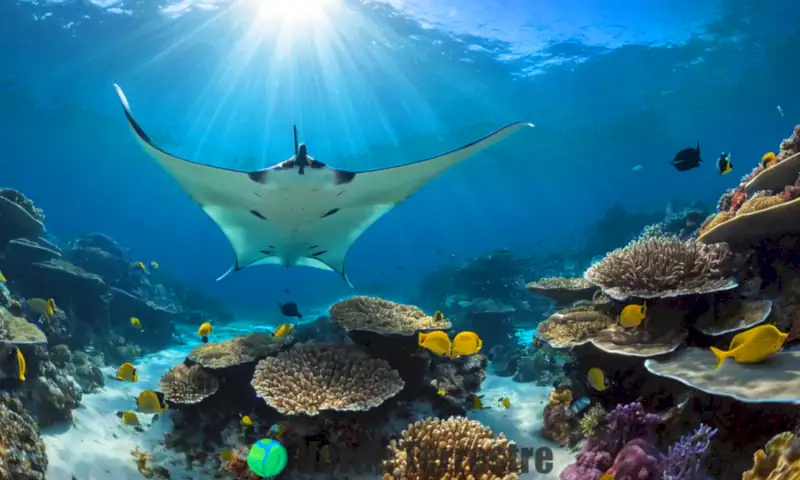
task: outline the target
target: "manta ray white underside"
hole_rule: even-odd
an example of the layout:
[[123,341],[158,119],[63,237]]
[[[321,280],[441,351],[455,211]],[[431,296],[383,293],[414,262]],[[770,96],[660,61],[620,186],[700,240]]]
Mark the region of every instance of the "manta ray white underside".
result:
[[513,123],[465,146],[442,155],[405,165],[359,172],[340,170],[327,166],[308,155],[305,145],[298,145],[295,138],[295,154],[287,160],[265,169],[248,172],[205,165],[173,156],[155,145],[133,117],[129,104],[121,88],[115,84],[115,88],[130,126],[142,148],[167,171],[216,223],[228,239],[236,255],[235,265],[218,279],[249,266],[267,264],[308,266],[338,272],[349,283],[345,270],[346,257],[353,243],[375,221],[444,171],[472,155],[532,124],[524,122]]

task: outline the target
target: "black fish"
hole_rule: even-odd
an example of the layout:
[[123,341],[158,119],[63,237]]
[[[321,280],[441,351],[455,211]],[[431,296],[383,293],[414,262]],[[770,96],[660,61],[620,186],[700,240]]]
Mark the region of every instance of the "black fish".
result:
[[681,172],[690,170],[699,166],[702,161],[700,155],[700,146],[698,140],[696,148],[687,148],[682,150],[677,153],[674,159],[671,163],[677,170]]
[[280,310],[284,316],[289,317],[295,317],[301,320],[303,316],[299,312],[297,304],[294,302],[288,302],[283,304],[279,303]]

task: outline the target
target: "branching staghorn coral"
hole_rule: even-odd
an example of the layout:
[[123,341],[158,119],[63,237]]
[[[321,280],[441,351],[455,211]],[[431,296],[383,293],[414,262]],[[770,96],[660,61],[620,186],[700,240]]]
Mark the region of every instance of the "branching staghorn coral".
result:
[[326,410],[351,411],[365,411],[378,406],[401,391],[405,385],[399,374],[384,360],[371,358],[357,347],[348,345],[316,343],[297,344],[290,350],[265,359],[258,363],[251,383],[259,397],[263,398],[267,404],[286,415],[306,414],[312,416]]
[[362,296],[357,296],[334,304],[329,310],[331,321],[339,327],[345,330],[359,330],[370,331],[384,335],[390,334],[413,335],[419,330],[436,329],[447,329],[451,328],[451,323],[444,319],[438,321],[428,316],[421,310],[414,306],[399,304],[376,297]]
[[159,381],[159,389],[164,395],[166,400],[178,404],[193,404],[198,403],[214,394],[218,390],[219,384],[217,378],[209,374],[199,365],[188,366],[182,363],[168,370]]
[[502,434],[495,436],[492,430],[478,422],[461,417],[451,417],[446,420],[428,418],[409,425],[407,429],[403,431],[399,440],[393,440],[388,447],[390,459],[382,463],[383,480],[438,480],[442,479],[459,480],[475,479],[490,480],[517,480],[520,466],[517,460],[516,444],[506,438]]
[[664,480],[703,480],[705,476],[703,470],[703,462],[708,452],[711,440],[718,431],[702,423],[696,430],[682,437],[675,445],[671,446],[663,460],[664,468]]
[[624,300],[630,297],[655,298],[707,293],[735,288],[737,284],[732,276],[733,262],[733,255],[727,244],[705,244],[692,240],[683,241],[674,235],[636,240],[624,247],[608,253],[605,258],[591,266],[584,275],[587,280],[601,287],[606,294],[618,300]]

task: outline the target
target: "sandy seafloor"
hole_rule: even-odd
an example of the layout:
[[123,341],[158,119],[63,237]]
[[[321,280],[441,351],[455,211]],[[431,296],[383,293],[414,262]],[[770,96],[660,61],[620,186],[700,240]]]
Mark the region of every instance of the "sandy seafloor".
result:
[[[186,344],[144,357],[135,362],[140,380],[135,384],[118,382],[111,378],[107,379],[106,386],[95,393],[84,395],[81,406],[74,411],[72,424],[51,427],[41,430],[49,460],[47,480],[101,480],[140,480],[144,478],[138,471],[131,452],[137,447],[153,453],[153,460],[160,465],[169,453],[162,447],[157,447],[172,426],[169,415],[161,415],[150,425],[152,415],[138,415],[145,432],[136,432],[132,426],[123,425],[114,412],[122,410],[135,410],[135,398],[141,390],[157,388],[158,379],[171,367],[183,361],[190,350],[199,344],[199,340],[187,335]],[[498,433],[502,432],[521,447],[551,447],[554,452],[554,470],[548,474],[536,473],[531,460],[530,472],[520,477],[526,479],[556,480],[561,469],[572,461],[574,454],[540,437],[543,408],[551,390],[549,387],[538,387],[530,383],[515,383],[511,379],[489,375],[483,384],[482,392],[486,405],[493,407],[488,410],[469,412],[469,417],[480,421]],[[212,478],[196,470],[191,471],[184,468],[182,456],[178,455],[168,466],[173,480],[203,480]],[[211,341],[219,341],[229,338],[242,329],[233,325],[213,337]],[[496,399],[507,395],[513,404],[510,409],[497,408]],[[115,369],[110,367],[103,370],[108,375],[113,376]]]

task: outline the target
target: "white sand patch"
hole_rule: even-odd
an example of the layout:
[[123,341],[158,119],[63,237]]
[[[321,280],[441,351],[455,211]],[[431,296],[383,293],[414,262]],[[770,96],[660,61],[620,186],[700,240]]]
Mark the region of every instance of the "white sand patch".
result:
[[[520,448],[527,447],[535,448],[548,447],[553,450],[554,457],[553,461],[554,469],[547,474],[536,473],[533,458],[529,464],[529,473],[522,475],[524,479],[535,478],[539,480],[557,480],[559,472],[574,460],[575,453],[541,437],[540,433],[542,425],[544,407],[548,401],[552,387],[543,387],[528,383],[515,382],[509,377],[500,377],[488,375],[479,394],[483,396],[484,406],[492,408],[488,410],[470,411],[467,417],[479,421],[493,430],[495,434],[502,433],[515,442]],[[511,408],[506,409],[498,405],[497,399],[507,396],[511,400]]]

